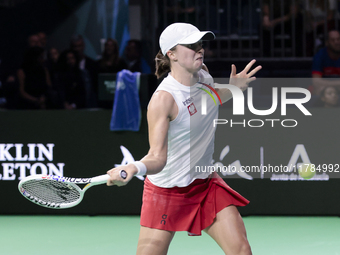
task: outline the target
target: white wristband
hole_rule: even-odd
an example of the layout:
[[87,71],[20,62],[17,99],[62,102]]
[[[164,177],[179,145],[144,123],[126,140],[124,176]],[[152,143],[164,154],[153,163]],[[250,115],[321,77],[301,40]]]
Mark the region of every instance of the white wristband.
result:
[[145,165],[145,164],[140,161],[136,161],[131,163],[133,164],[137,167],[138,171],[136,175],[141,176],[142,176],[146,175],[147,169]]

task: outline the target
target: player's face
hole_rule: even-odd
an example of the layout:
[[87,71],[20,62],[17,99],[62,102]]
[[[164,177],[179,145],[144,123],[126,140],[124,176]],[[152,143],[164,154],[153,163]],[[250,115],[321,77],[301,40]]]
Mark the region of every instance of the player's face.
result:
[[337,53],[340,53],[340,33],[336,31],[331,31],[329,34],[329,36],[327,44],[328,48],[333,51]]
[[333,87],[327,87],[325,91],[324,96],[321,98],[323,102],[324,102],[326,106],[331,106],[329,107],[336,106],[338,102],[338,95],[337,90]]
[[190,72],[195,72],[199,71],[202,67],[203,64],[204,50],[202,47],[202,41],[199,41],[199,42],[192,44],[181,45],[177,45],[176,50],[176,57],[179,65],[186,69]]

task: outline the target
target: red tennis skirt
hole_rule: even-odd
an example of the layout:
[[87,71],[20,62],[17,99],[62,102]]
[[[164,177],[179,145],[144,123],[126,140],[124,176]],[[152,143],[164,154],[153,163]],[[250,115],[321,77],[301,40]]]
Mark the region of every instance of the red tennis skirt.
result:
[[249,201],[227,185],[221,177],[216,172],[209,179],[197,179],[187,187],[162,188],[154,185],[146,178],[144,186],[143,199],[143,203],[141,213],[141,226],[170,231],[186,231],[191,235],[201,235],[201,231],[212,224],[218,212],[230,205],[241,206],[247,205]]

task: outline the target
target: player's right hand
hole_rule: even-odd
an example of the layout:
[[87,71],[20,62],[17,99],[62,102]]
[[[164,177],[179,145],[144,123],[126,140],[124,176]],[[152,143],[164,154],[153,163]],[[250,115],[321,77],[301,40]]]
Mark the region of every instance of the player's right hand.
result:
[[[107,173],[110,177],[107,182],[107,185],[110,186],[116,185],[117,186],[125,186],[135,175],[138,171],[137,167],[133,164],[129,164],[127,165],[121,166],[108,170]],[[122,169],[123,170],[127,173],[126,179],[123,179],[120,173]]]

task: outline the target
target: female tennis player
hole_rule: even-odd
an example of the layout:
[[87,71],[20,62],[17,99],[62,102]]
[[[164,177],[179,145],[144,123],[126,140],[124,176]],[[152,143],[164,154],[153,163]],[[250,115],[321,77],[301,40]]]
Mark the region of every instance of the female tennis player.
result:
[[[191,235],[201,235],[202,229],[214,239],[226,254],[251,254],[251,249],[246,236],[246,231],[241,217],[236,207],[245,205],[250,202],[228,186],[217,174],[206,171],[197,171],[196,166],[211,166],[214,147],[214,141],[215,129],[212,121],[218,117],[218,107],[208,95],[206,102],[206,114],[202,114],[202,97],[209,89],[213,94],[214,86],[212,78],[203,62],[204,50],[202,46],[202,40],[210,40],[216,37],[211,31],[199,31],[195,26],[185,23],[174,23],[167,27],[160,36],[160,51],[156,57],[156,74],[158,78],[167,74],[153,95],[150,101],[147,114],[150,150],[144,158],[128,165],[115,168],[108,171],[110,178],[106,184],[120,186],[125,185],[136,175],[147,175],[144,186],[143,199],[141,214],[141,227],[137,250],[138,255],[144,254],[151,255],[167,254],[169,245],[176,231],[186,231]],[[252,60],[243,71],[237,74],[236,67],[232,65],[230,84],[245,90],[249,82],[255,79],[254,74],[262,68],[259,66],[250,71],[256,60]],[[223,103],[227,101],[233,96],[227,88],[215,89]]]

